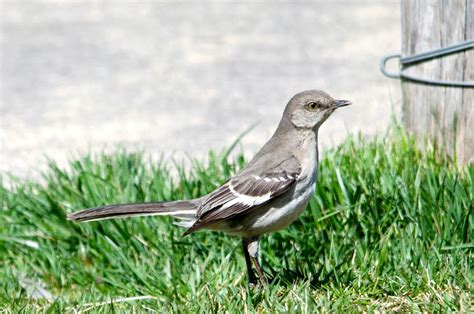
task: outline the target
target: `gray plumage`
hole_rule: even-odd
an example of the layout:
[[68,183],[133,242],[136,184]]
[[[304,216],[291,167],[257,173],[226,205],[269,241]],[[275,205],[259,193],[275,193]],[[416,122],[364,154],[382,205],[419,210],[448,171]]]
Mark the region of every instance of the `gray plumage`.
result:
[[244,251],[249,273],[249,282],[255,285],[256,279],[251,270],[251,263],[255,265],[262,283],[267,283],[256,258],[258,251],[258,240],[260,235],[282,229],[295,220],[304,209],[315,190],[317,174],[318,155],[317,138],[319,128],[335,109],[351,104],[347,101],[335,100],[323,91],[312,90],[298,93],[288,103],[278,126],[272,137],[243,169],[219,188],[207,195],[195,200],[138,204],[112,205],[90,209],[68,215],[69,220],[88,221],[131,216],[154,215],[169,215],[181,220],[178,224],[188,227],[184,235],[203,229],[217,230],[241,236],[243,240]]

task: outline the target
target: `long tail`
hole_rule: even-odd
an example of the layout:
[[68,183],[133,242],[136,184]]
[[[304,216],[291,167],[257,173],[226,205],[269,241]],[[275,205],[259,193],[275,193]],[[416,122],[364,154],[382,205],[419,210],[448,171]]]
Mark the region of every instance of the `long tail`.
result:
[[191,222],[196,219],[196,212],[199,205],[199,199],[195,199],[196,200],[147,203],[133,204],[110,205],[102,207],[93,208],[69,214],[67,219],[82,222],[99,220],[135,216],[167,215]]

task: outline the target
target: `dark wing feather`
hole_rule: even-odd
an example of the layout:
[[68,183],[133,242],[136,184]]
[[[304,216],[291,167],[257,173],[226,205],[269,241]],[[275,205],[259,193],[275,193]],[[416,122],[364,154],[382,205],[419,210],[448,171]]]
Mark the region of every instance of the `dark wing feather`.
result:
[[289,190],[296,181],[301,171],[299,167],[294,171],[290,172],[286,171],[282,171],[256,175],[245,173],[235,177],[213,192],[209,196],[201,205],[197,212],[198,219],[192,227],[186,231],[185,235],[209,225],[243,214],[265,203]]

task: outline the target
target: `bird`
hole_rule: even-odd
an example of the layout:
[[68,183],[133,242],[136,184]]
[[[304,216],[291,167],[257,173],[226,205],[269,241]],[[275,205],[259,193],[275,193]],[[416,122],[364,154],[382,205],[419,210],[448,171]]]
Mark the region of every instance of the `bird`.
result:
[[315,191],[318,172],[318,132],[320,127],[335,110],[341,107],[352,105],[351,101],[335,99],[322,90],[308,90],[296,94],[288,102],[275,132],[268,141],[242,169],[220,186],[207,195],[195,199],[187,200],[111,205],[83,210],[67,215],[69,220],[80,222],[135,216],[166,215],[178,219],[177,225],[187,228],[183,236],[204,229],[223,232],[232,235],[241,237],[248,276],[248,285],[253,288],[259,284],[265,287],[269,283],[259,263],[259,241],[263,235],[283,229],[298,218],[304,210]]

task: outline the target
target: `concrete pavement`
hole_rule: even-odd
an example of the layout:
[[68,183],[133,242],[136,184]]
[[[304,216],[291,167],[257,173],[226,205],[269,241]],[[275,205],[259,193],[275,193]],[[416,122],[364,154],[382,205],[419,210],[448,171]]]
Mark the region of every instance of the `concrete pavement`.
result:
[[391,114],[400,112],[400,95],[399,84],[382,76],[378,69],[379,58],[384,54],[400,50],[400,10],[398,1],[353,1],[252,2],[127,2],[1,1],[1,69],[0,172],[10,172],[23,178],[34,176],[45,166],[45,155],[64,165],[69,157],[90,151],[113,150],[118,144],[131,149],[142,148],[156,157],[165,151],[168,157],[182,158],[186,153],[203,157],[209,149],[220,149],[230,144],[242,132],[255,123],[259,124],[242,142],[247,155],[254,153],[271,135],[289,98],[296,92],[308,89],[324,89],[335,97],[352,100],[354,105],[339,111],[322,128],[320,137],[323,148],[339,143],[349,133],[361,131],[369,135],[384,131],[390,123]]

